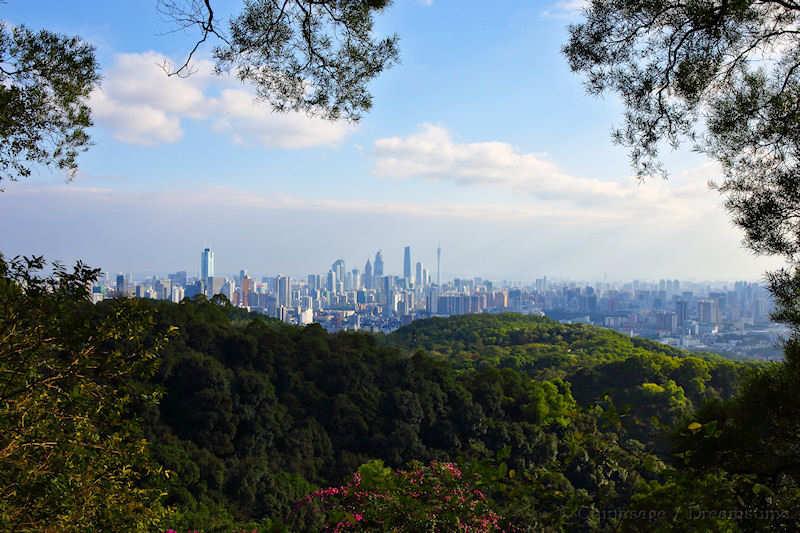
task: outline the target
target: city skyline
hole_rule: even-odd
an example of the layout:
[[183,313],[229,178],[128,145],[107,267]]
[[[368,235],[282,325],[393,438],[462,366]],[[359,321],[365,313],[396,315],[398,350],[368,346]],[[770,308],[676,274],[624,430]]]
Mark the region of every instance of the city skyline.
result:
[[[352,258],[334,254],[327,263],[323,260],[317,267],[310,266],[293,271],[273,268],[268,265],[258,266],[244,265],[235,259],[222,257],[225,268],[217,268],[217,259],[219,255],[214,247],[204,247],[199,261],[195,266],[177,265],[168,268],[139,270],[131,269],[114,269],[99,265],[102,271],[110,275],[123,274],[127,276],[134,275],[140,279],[144,279],[154,276],[165,276],[171,273],[182,271],[192,276],[203,278],[203,263],[206,252],[210,252],[211,270],[213,274],[234,278],[244,272],[262,276],[277,275],[285,275],[295,278],[305,277],[310,272],[323,273],[328,271],[330,266],[339,261],[343,261],[348,271],[355,268],[364,273],[367,262],[374,269],[376,254],[380,254],[382,261],[382,269],[376,276],[391,275],[401,278],[405,276],[405,249],[411,249],[411,266],[412,280],[416,278],[417,263],[423,264],[433,283],[437,283],[437,259],[442,258],[442,264],[446,264],[444,252],[439,242],[437,246],[431,253],[415,252],[416,248],[412,245],[402,245],[399,252],[386,247],[375,247],[372,253],[364,253],[364,261],[360,261],[358,257]],[[615,276],[605,272],[600,272],[584,277],[576,277],[549,272],[532,270],[528,278],[520,278],[489,276],[478,273],[462,272],[455,273],[446,269],[441,271],[441,281],[446,282],[459,278],[470,279],[482,279],[512,284],[534,283],[536,279],[544,277],[558,282],[593,283],[601,282],[619,284],[636,280],[650,283],[665,279],[677,279],[694,283],[722,284],[743,281],[755,283],[764,283],[765,279],[761,276],[751,277],[710,278],[672,275]],[[382,259],[387,251],[394,261]]]
[[417,319],[467,314],[511,312],[551,317],[563,322],[593,324],[687,349],[719,351],[736,357],[747,356],[774,357],[786,327],[770,322],[774,302],[763,284],[744,281],[729,283],[698,283],[676,279],[661,279],[657,281],[630,280],[624,283],[564,281],[541,277],[532,282],[516,284],[473,277],[439,281],[438,264],[442,249],[437,246],[437,269],[432,272],[419,260],[412,266],[413,248],[407,244],[403,249],[402,276],[394,273],[385,265],[382,248],[365,261],[363,270],[341,258],[334,260],[326,271],[293,277],[284,273],[260,275],[248,269],[241,269],[237,275],[225,276],[215,272],[215,251],[206,247],[200,255],[199,277],[183,271],[138,279],[124,274],[102,275],[91,291],[95,303],[108,298],[132,297],[180,302],[201,296],[211,299],[223,296],[231,305],[293,324],[304,325],[316,323],[331,331],[350,330],[389,333]]

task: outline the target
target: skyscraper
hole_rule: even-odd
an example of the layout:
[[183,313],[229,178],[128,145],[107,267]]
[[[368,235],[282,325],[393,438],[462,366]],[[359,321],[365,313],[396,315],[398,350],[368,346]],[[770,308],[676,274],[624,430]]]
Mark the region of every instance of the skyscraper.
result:
[[336,275],[336,281],[343,281],[345,276],[345,261],[342,259],[337,259],[332,265],[331,269]]
[[412,283],[414,280],[412,269],[411,248],[409,245],[404,248],[404,261],[403,276],[408,284]]
[[421,262],[417,262],[416,265],[415,282],[415,286],[421,287],[425,287],[425,280],[423,274],[424,269]]
[[688,310],[688,302],[684,300],[678,300],[675,305],[676,309],[676,321],[678,326],[683,326],[687,323],[689,315]]
[[242,278],[240,283],[241,299],[240,301],[242,306],[247,306],[251,305],[250,299],[251,295],[254,291],[254,280],[246,274]]
[[286,307],[287,308],[291,306],[291,282],[288,276],[279,275],[276,279],[276,285],[277,305]]
[[441,264],[441,248],[440,243],[437,247],[437,286],[441,286],[441,275],[440,277],[441,272],[440,268]]
[[374,278],[373,273],[373,268],[371,263],[368,258],[364,270],[364,280],[363,282],[366,289],[372,289],[374,284],[373,283]]
[[120,274],[116,276],[116,296],[118,297],[127,296],[127,286],[124,274]]
[[201,259],[200,278],[206,284],[209,277],[213,277],[215,275],[214,266],[214,255],[213,251],[209,248],[205,248],[201,255]]
[[226,278],[221,276],[209,276],[208,280],[208,284],[206,288],[207,293],[207,297],[211,298],[216,295],[221,293],[224,286],[226,282]]
[[394,288],[395,287],[394,280],[395,282],[394,276],[384,276],[381,278],[382,284],[382,288],[384,299],[384,303],[388,306],[393,308]]
[[374,277],[382,277],[384,274],[384,262],[382,256],[382,252],[379,250],[376,254],[375,258],[374,267]]
[[715,325],[719,323],[719,311],[718,302],[713,299],[703,299],[697,301],[698,307],[698,320],[701,325]]

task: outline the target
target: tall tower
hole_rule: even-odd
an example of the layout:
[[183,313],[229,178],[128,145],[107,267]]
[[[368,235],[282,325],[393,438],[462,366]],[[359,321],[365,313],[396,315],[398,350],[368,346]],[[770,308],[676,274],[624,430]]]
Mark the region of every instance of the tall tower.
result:
[[440,276],[441,272],[440,268],[441,264],[441,247],[440,242],[437,248],[437,286],[441,288],[441,278]]
[[343,281],[344,279],[346,267],[344,259],[337,259],[332,265],[331,269],[336,275],[337,281]]
[[413,282],[412,264],[411,253],[411,247],[407,245],[404,249],[404,261],[403,276],[405,279],[407,284]]
[[291,281],[289,276],[283,276],[279,274],[276,278],[275,282],[276,284],[276,302],[278,307],[282,306],[287,308],[291,306]]
[[214,266],[214,252],[209,248],[205,248],[201,255],[201,261],[200,276],[202,281],[206,284],[209,277],[213,277],[215,275]]
[[384,275],[384,263],[381,250],[376,253],[374,265],[374,274],[376,277],[380,277]]
[[124,274],[120,274],[116,276],[116,296],[118,297],[127,296],[127,285]]
[[374,284],[373,283],[374,278],[373,275],[373,268],[369,259],[367,259],[364,270],[364,286],[368,289],[372,289]]

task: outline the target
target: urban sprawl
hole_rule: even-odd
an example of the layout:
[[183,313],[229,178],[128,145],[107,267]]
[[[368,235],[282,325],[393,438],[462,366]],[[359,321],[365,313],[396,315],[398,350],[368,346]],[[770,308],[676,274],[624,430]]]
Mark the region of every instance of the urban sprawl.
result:
[[412,263],[412,249],[405,246],[402,277],[386,273],[381,250],[368,260],[362,269],[347,269],[344,259],[337,259],[325,274],[310,274],[300,280],[282,275],[253,278],[246,269],[233,276],[216,275],[214,252],[207,247],[201,254],[199,276],[189,276],[186,271],[136,280],[132,275],[102,276],[93,289],[94,301],[115,297],[133,297],[180,301],[202,295],[211,298],[226,298],[231,304],[299,325],[318,323],[329,331],[351,331],[390,332],[416,319],[467,314],[512,312],[545,316],[564,322],[592,324],[607,327],[626,334],[654,339],[669,345],[699,351],[711,351],[737,357],[779,358],[783,327],[770,321],[773,303],[766,288],[758,283],[739,281],[732,283],[700,283],[675,280],[643,281],[635,280],[627,283],[554,281],[543,277],[532,283],[494,282],[480,278],[441,280],[441,248],[437,248],[435,271],[431,271],[421,262]]

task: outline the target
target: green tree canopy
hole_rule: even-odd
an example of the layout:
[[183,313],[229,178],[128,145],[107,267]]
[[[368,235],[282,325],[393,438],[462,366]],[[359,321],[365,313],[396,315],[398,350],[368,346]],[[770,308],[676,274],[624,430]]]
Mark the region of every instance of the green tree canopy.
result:
[[54,264],[54,273],[46,277],[40,273],[46,266],[41,258],[4,260],[0,254],[0,531],[86,531],[98,528],[125,531],[152,531],[161,515],[159,492],[153,484],[159,477],[157,464],[149,459],[148,445],[133,411],[158,399],[153,389],[138,382],[151,376],[156,368],[155,354],[168,332],[156,327],[147,308],[135,300],[117,300],[102,309],[90,303],[88,289],[98,272],[78,264],[72,272]]
[[158,9],[183,29],[196,28],[200,36],[183,64],[171,70],[172,75],[191,75],[191,60],[201,45],[210,39],[216,42],[213,52],[217,72],[231,72],[241,80],[253,84],[258,95],[277,111],[300,110],[332,119],[358,120],[363,113],[371,108],[372,100],[366,84],[398,60],[397,36],[377,37],[373,30],[374,16],[390,4],[390,0],[245,0],[241,12],[226,23],[218,24],[212,0],[160,0]]
[[73,175],[77,168],[77,156],[90,145],[87,130],[92,124],[86,99],[99,80],[97,64],[93,47],[77,37],[64,36],[46,30],[34,31],[22,26],[11,27],[0,20],[0,182],[30,176],[32,164],[53,166]]

